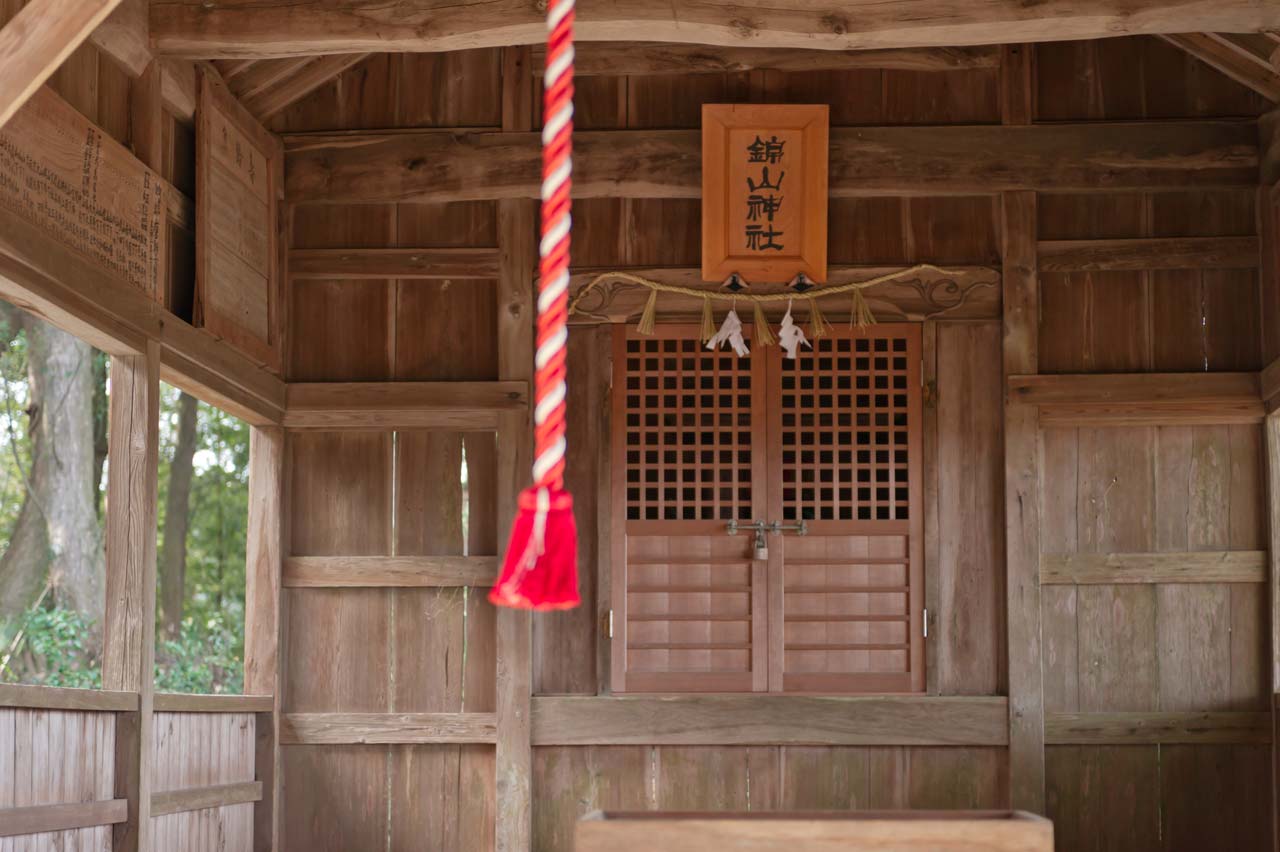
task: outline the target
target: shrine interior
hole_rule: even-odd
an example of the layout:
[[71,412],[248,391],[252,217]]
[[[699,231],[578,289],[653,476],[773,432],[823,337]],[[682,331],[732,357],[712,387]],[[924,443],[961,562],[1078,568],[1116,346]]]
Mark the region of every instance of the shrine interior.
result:
[[[110,378],[105,453],[100,689],[10,682],[0,662],[0,850],[127,852],[624,852],[647,849],[1275,851],[1280,598],[1280,5],[1265,2],[776,0],[771,5],[579,0],[576,16],[564,481],[577,531],[577,607],[536,613],[490,603],[533,458],[539,259],[547,4],[530,1],[0,0],[0,299],[106,354]],[[163,521],[161,381],[248,423],[241,695],[169,692],[156,686],[158,518]]]

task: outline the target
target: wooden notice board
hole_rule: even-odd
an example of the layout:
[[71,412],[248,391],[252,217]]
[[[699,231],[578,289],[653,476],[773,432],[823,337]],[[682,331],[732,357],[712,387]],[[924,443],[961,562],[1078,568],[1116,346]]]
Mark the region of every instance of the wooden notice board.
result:
[[0,131],[0,206],[17,214],[112,275],[158,300],[166,267],[166,207],[170,188],[163,180],[46,86],[37,91]]
[[829,110],[826,105],[710,105],[703,105],[702,120],[703,165],[702,274],[705,281],[720,281],[736,272],[750,282],[785,283],[801,272],[816,283],[825,282],[827,269],[827,207]]
[[267,131],[236,101],[220,80],[206,71],[201,74],[197,121],[196,323],[241,350],[244,354],[278,372],[281,363],[282,297],[278,259],[277,196],[282,184],[283,151],[279,140]]

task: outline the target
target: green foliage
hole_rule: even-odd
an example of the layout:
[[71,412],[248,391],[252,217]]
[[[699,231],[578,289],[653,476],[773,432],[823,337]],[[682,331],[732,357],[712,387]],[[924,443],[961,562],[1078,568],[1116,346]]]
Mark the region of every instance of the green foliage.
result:
[[14,658],[8,661],[0,679],[9,682],[16,680],[19,673],[26,672],[29,676],[20,678],[22,682],[39,685],[84,688],[101,688],[100,631],[80,613],[70,609],[37,607],[27,613],[18,628],[21,641]]
[[176,639],[160,639],[155,672],[156,689],[160,691],[208,694],[221,693],[243,693],[243,604],[239,607],[200,623],[190,616],[183,620],[181,635]]

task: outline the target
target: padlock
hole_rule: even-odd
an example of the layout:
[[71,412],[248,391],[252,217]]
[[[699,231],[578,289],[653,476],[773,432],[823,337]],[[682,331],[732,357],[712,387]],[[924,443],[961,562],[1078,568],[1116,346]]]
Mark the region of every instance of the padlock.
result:
[[765,537],[762,531],[757,531],[754,543],[754,560],[767,560],[769,557],[768,548]]

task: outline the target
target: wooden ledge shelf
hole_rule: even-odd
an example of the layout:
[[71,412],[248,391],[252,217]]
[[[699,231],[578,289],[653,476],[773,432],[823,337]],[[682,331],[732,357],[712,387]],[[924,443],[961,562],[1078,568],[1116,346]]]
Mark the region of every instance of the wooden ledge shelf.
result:
[[1049,745],[1242,744],[1266,744],[1272,742],[1271,714],[1267,712],[1165,712],[1063,713],[1046,713],[1045,722],[1045,742]]
[[156,693],[154,697],[153,711],[158,712],[189,713],[270,713],[273,709],[273,697],[254,695],[206,695],[171,693]]
[[132,712],[139,710],[139,697],[136,693],[128,692],[7,684],[0,684],[0,707],[52,710],[114,712]]
[[151,794],[151,816],[156,817],[192,811],[259,802],[263,797],[263,784],[259,781],[254,781],[166,791]]
[[1084,553],[1050,553],[1041,555],[1040,564],[1041,583],[1048,585],[1085,585],[1187,583],[1266,583],[1267,551],[1211,551],[1202,552],[1121,553],[1102,554]]
[[1255,236],[1239,237],[1190,237],[1135,239],[1042,241],[1037,244],[1038,268],[1041,273],[1063,272],[1257,268],[1260,256],[1259,239]]
[[497,248],[396,248],[392,249],[296,249],[288,252],[288,276],[296,280],[317,279],[370,279],[374,280],[441,279],[459,280],[472,279],[495,279],[499,276],[498,261],[499,254]]
[[497,580],[498,556],[297,556],[285,558],[281,585],[290,588],[424,588],[430,587],[490,586]]
[[0,837],[6,837],[38,834],[126,823],[128,803],[125,798],[93,802],[58,804],[4,809],[0,809]]
[[289,429],[334,431],[347,430],[427,429],[474,431],[497,429],[500,412],[521,409],[527,405],[528,383],[520,381],[461,382],[367,382],[345,383],[294,383],[287,386],[284,426]]
[[1008,703],[1005,697],[952,697],[920,696],[844,698],[754,694],[703,696],[539,696],[532,699],[532,738],[534,746],[625,745],[891,745],[926,746],[1004,746],[1008,744]]
[[283,745],[346,744],[492,744],[497,742],[497,718],[495,713],[286,713],[281,716],[280,740]]

